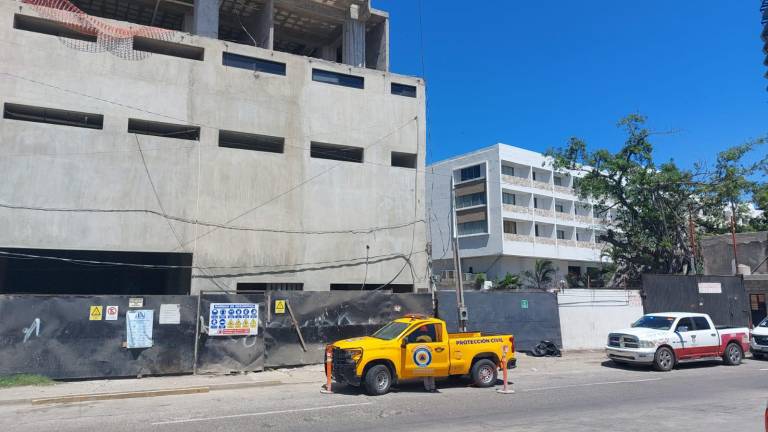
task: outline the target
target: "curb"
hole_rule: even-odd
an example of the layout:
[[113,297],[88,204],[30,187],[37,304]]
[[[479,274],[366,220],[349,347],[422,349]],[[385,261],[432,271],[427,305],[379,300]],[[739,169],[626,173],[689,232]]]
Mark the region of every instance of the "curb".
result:
[[38,398],[0,400],[0,406],[24,405],[29,404],[34,406],[39,405],[76,403],[90,401],[113,400],[156,397],[178,395],[208,393],[214,391],[218,391],[249,388],[269,387],[283,385],[294,384],[275,380],[267,381],[247,382],[224,384],[214,384],[206,386],[148,390],[124,392],[77,394]]

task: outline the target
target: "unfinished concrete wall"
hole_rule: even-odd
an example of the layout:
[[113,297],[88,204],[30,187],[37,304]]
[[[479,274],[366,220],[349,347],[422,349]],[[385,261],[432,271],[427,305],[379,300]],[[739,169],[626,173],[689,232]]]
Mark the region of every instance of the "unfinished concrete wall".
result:
[[636,290],[572,289],[568,289],[558,293],[558,303],[563,344],[564,349],[602,349],[606,344],[609,332],[628,327],[644,314],[640,292]]
[[[702,252],[704,263],[704,273],[708,275],[734,275],[733,246],[731,233],[703,238],[701,242]],[[768,262],[766,258],[768,254],[768,232],[755,232],[751,233],[736,233],[736,242],[738,257],[738,263],[749,266],[753,273],[760,274],[768,274]]]
[[[299,282],[308,290],[329,290],[329,283],[414,283],[417,288],[427,287],[424,209],[425,108],[422,80],[178,33],[171,40],[205,49],[204,62],[154,53],[134,62],[94,49],[75,49],[60,37],[13,29],[14,13],[35,15],[34,11],[20,2],[5,2],[0,7],[0,87],[0,102],[104,114],[103,130],[0,119],[0,204],[37,209],[0,208],[0,247],[138,251],[181,251],[193,253],[193,291],[236,287],[238,282]],[[286,138],[283,154],[218,147],[219,129]],[[129,118],[200,126],[199,142],[126,133]],[[310,157],[311,141],[364,148],[364,163],[344,162]],[[224,51],[286,64],[286,76],[222,66]],[[313,81],[313,68],[364,77],[363,90]],[[391,151],[417,154],[417,169],[391,167]],[[392,95],[389,88],[393,80],[417,86],[417,98]],[[251,230],[227,229],[190,223],[196,220]],[[39,208],[114,210],[119,211],[43,211]],[[158,193],[156,198],[141,159],[142,153]],[[165,213],[185,221],[167,219],[138,209]],[[395,227],[368,233],[370,227]],[[306,234],[318,231],[339,231],[334,234]]]

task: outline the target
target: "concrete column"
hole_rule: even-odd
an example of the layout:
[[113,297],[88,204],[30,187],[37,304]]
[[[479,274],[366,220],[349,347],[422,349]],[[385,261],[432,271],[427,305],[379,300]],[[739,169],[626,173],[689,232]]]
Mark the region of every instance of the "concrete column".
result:
[[219,17],[219,0],[194,0],[193,23],[193,32],[195,35],[218,39]]
[[370,30],[366,36],[366,67],[384,71],[389,71],[389,55],[388,51],[389,43],[389,21],[385,20]]
[[365,67],[365,21],[361,20],[359,5],[354,4],[350,6],[350,11],[343,24],[342,61],[345,64],[357,67]]
[[319,57],[322,59],[331,61],[336,62],[337,60],[337,53],[338,45],[327,45],[320,48]]
[[266,0],[263,10],[255,16],[254,24],[253,29],[252,33],[258,47],[273,50],[274,48],[274,0]]

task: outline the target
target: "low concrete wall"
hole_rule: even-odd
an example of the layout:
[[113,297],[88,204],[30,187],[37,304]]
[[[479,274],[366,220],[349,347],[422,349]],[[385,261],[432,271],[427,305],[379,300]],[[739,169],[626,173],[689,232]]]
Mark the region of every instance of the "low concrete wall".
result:
[[641,296],[637,290],[568,289],[558,294],[558,304],[563,345],[563,349],[598,349],[604,347],[610,331],[627,327],[644,313]]

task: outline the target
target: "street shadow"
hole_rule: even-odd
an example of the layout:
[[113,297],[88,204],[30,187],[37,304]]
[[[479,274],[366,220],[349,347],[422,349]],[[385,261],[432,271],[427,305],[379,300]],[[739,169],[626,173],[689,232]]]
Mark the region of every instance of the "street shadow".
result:
[[[602,367],[621,370],[628,370],[642,372],[657,372],[651,365],[628,363],[620,363],[610,360],[606,360],[601,363]],[[709,360],[707,361],[701,361],[677,364],[674,369],[680,370],[695,369],[703,368],[704,369],[723,365],[722,361],[716,360]]]
[[[436,393],[440,393],[441,390],[457,388],[476,388],[471,382],[469,378],[446,378],[446,379],[436,379]],[[429,394],[430,392],[426,391],[421,380],[410,380],[393,385],[390,390],[390,393],[420,393]],[[367,396],[363,386],[357,387],[349,385],[334,383],[332,387],[333,393],[351,396]],[[495,385],[498,386],[504,385],[502,379],[497,379]]]

